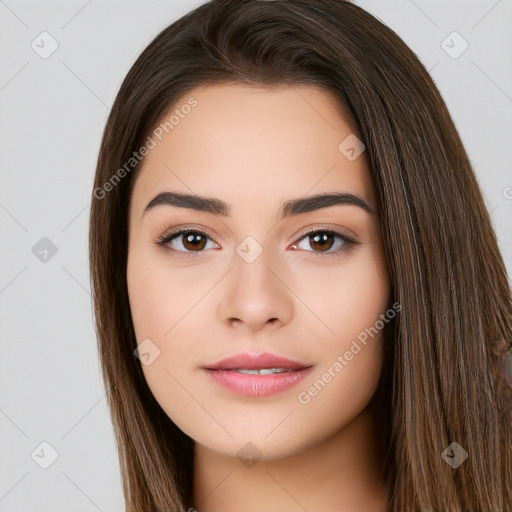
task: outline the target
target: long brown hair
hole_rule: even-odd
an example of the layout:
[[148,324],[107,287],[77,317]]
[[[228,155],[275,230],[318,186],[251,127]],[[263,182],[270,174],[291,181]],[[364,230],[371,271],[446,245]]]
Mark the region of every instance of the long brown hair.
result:
[[[512,392],[500,383],[495,369],[499,350],[509,348],[512,337],[512,300],[507,275],[490,219],[468,157],[442,97],[419,59],[393,31],[359,7],[342,0],[213,0],[198,7],[162,31],[140,55],[123,82],[107,121],[97,165],[90,218],[90,266],[100,358],[118,448],[127,512],[185,510],[192,505],[194,442],[169,419],[149,390],[138,359],[133,355],[137,344],[131,318],[126,279],[129,200],[139,162],[132,156],[143,146],[165,112],[198,85],[233,82],[268,86],[308,84],[329,92],[352,120],[365,147],[379,214],[393,297],[402,307],[385,350],[386,361],[377,392],[385,450],[391,511],[509,512],[512,508]],[[440,455],[454,441],[468,453],[468,458],[455,470]]]

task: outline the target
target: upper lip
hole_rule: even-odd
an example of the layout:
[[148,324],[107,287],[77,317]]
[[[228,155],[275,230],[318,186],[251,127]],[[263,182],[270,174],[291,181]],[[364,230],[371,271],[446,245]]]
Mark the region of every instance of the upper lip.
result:
[[280,356],[270,353],[262,353],[258,354],[254,353],[241,353],[222,359],[211,365],[205,366],[206,369],[223,370],[250,369],[279,368],[294,370],[298,370],[312,366]]

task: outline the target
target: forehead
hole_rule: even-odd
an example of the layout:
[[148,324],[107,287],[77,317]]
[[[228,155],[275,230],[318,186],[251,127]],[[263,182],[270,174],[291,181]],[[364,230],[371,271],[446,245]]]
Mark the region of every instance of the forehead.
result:
[[344,146],[355,137],[360,138],[354,129],[351,119],[344,115],[341,108],[332,95],[316,87],[304,85],[283,86],[266,88],[242,84],[216,84],[196,88],[184,95],[165,112],[150,136],[155,144],[146,156],[138,173],[133,195],[135,201],[141,194],[145,199],[152,199],[147,195],[162,192],[170,188],[203,195],[221,197],[234,204],[240,200],[271,200],[288,197],[341,189],[349,191],[372,200],[372,193],[365,151],[356,159],[347,158]]

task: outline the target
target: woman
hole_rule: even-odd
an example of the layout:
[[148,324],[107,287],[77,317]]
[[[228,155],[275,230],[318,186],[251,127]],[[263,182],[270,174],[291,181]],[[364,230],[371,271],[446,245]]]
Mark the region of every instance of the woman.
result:
[[338,0],[211,0],[166,28],[142,53],[123,82],[106,126],[97,166],[90,221],[90,257],[100,355],[119,452],[127,511],[172,510],[227,511],[235,510],[396,511],[509,511],[512,506],[511,393],[499,370],[510,353],[512,303],[505,267],[471,165],[443,100],[422,64],[394,32],[357,6]]

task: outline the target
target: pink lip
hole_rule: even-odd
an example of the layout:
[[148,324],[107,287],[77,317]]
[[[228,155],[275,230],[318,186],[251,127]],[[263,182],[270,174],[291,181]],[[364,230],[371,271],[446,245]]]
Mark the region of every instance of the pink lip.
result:
[[[246,353],[229,357],[203,369],[214,382],[236,394],[247,396],[259,397],[272,395],[290,388],[310,373],[313,365],[305,364],[286,358],[267,353],[261,354],[252,354]],[[254,375],[239,373],[233,370],[242,369],[262,369],[265,368],[282,368],[290,371],[266,375]]]
[[291,370],[299,370],[310,366],[312,365],[302,363],[286,358],[269,353],[254,354],[250,353],[242,353],[226,358],[204,368],[216,370],[250,369],[275,368],[283,368]]

